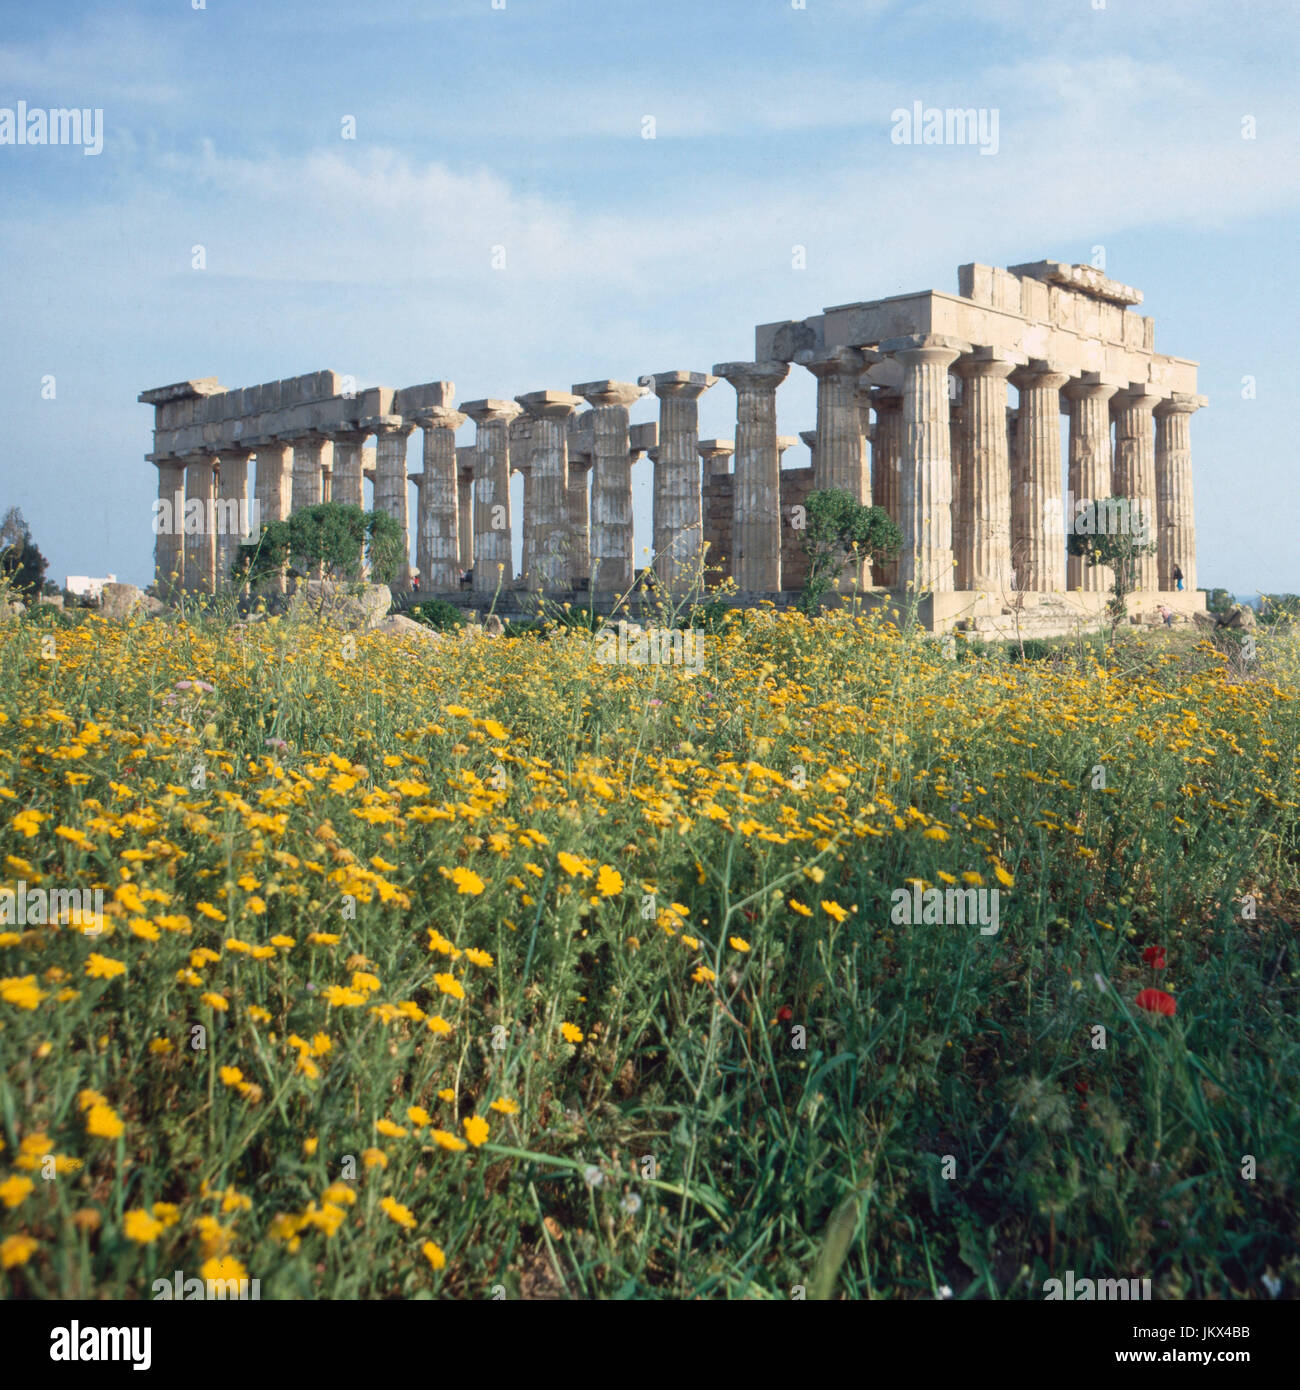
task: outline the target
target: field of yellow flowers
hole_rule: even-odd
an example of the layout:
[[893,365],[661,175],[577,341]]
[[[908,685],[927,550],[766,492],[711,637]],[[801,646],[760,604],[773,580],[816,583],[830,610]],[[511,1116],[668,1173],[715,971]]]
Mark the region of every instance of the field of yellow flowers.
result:
[[[111,624],[92,614],[22,619],[0,635],[0,1063],[0,1290],[10,1297],[150,1298],[155,1280],[256,1277],[262,1298],[1040,1297],[1048,1276],[1151,1277],[1157,1298],[1296,1296],[1300,1267],[1296,902],[1300,660],[1277,638],[1244,675],[1207,645],[1090,647],[1041,663],[961,654],[864,619],[751,612],[706,635],[704,670],[598,663],[590,631],[417,643],[339,634],[284,618],[244,628],[217,619]],[[997,928],[899,919],[899,899],[950,886],[997,894]],[[16,903],[99,889],[104,908],[16,918]]]

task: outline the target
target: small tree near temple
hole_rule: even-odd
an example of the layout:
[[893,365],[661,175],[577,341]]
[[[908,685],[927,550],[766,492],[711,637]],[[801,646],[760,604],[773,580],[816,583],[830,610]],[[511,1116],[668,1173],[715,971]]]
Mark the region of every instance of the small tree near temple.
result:
[[361,578],[364,562],[368,561],[370,577],[377,583],[391,583],[401,565],[406,538],[400,523],[382,510],[366,514],[360,507],[337,503],[326,503],[293,512],[287,520],[268,523],[254,542],[243,545],[231,571],[237,584],[247,582],[255,589],[270,578],[288,571],[301,575],[320,574],[332,579],[355,582]]
[[806,526],[802,544],[808,565],[800,606],[808,614],[816,613],[825,594],[848,568],[868,560],[875,562],[895,556],[902,544],[902,533],[882,508],[861,504],[849,491],[829,489],[810,492],[805,502]]
[[1109,566],[1113,574],[1111,595],[1105,607],[1113,638],[1119,625],[1128,619],[1127,596],[1135,590],[1138,559],[1155,552],[1157,547],[1149,540],[1150,526],[1140,507],[1127,498],[1113,497],[1094,504],[1093,515],[1112,519],[1115,524],[1092,531],[1071,530],[1068,535],[1068,548],[1071,555],[1082,557],[1090,567]]

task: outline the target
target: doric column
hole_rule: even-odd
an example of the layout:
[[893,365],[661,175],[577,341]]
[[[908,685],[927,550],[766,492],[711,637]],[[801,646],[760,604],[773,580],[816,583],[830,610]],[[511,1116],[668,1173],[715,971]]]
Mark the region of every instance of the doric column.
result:
[[155,584],[159,598],[167,599],[183,588],[184,572],[184,512],[185,468],[181,459],[154,459],[158,474],[157,507],[154,520],[155,538]]
[[475,446],[459,446],[456,450],[458,493],[458,509],[459,569],[462,573],[470,571],[474,564],[473,490]]
[[362,430],[339,430],[330,430],[328,434],[333,446],[333,464],[331,472],[331,485],[330,500],[335,503],[364,508],[362,449],[367,433]]
[[631,589],[634,578],[634,532],[632,499],[629,406],[645,393],[641,386],[612,379],[574,385],[574,393],[583,396],[592,407],[593,468],[590,497],[592,580],[592,592],[604,594],[624,594]]
[[959,590],[966,590],[970,588],[972,530],[969,523],[972,498],[971,493],[972,481],[967,457],[965,429],[964,425],[965,407],[963,400],[955,398],[950,393],[949,420],[952,500],[950,506],[950,523],[954,561],[954,587]]
[[[900,392],[889,388],[873,388],[869,393],[876,412],[876,419],[871,461],[871,481],[873,504],[883,509],[901,530],[901,479],[903,436],[903,398]],[[874,576],[875,584],[888,588],[898,587],[900,559],[896,557],[877,566]]]
[[538,586],[536,582],[536,531],[532,481],[533,477],[531,461],[532,437],[532,420],[521,411],[518,417],[511,422],[508,433],[509,449],[509,466],[511,474],[518,473],[522,481],[520,526],[521,546],[521,573],[522,587],[526,590],[535,590]]
[[591,573],[593,561],[591,543],[589,490],[593,456],[579,445],[570,445],[567,491],[567,519],[570,541],[569,581],[572,588],[590,591]]
[[287,519],[291,505],[292,471],[292,450],[277,441],[255,447],[255,494],[262,525]]
[[799,438],[809,450],[815,488],[818,474],[817,431],[813,430],[800,431]]
[[406,465],[407,439],[414,427],[413,422],[393,413],[364,420],[363,425],[376,435],[376,447],[373,510],[385,512],[399,522],[403,538],[401,557],[390,586],[395,591],[410,590],[410,537],[407,470]]
[[1172,574],[1175,566],[1181,570],[1184,592],[1195,592],[1197,585],[1196,543],[1189,427],[1191,414],[1208,404],[1205,396],[1177,393],[1171,399],[1163,400],[1155,406],[1156,536],[1158,547],[1158,583],[1161,590],[1175,590],[1177,586]]
[[[1082,503],[1096,503],[1112,496],[1112,459],[1110,401],[1118,389],[1116,385],[1103,383],[1098,373],[1089,372],[1067,383],[1063,391],[1070,405],[1068,460],[1068,497],[1063,522],[1068,537]],[[1083,557],[1069,554],[1067,558],[1067,589],[1089,592],[1107,592],[1114,580],[1110,567],[1089,565]]]
[[815,353],[803,364],[817,379],[817,447],[813,465],[813,490],[846,490],[860,503],[870,505],[870,481],[864,447],[859,382],[870,358],[878,361],[878,354],[866,354],[853,347],[839,347]]
[[[507,588],[513,584],[513,560],[511,544],[510,469],[510,424],[521,413],[515,402],[489,398],[462,404],[462,409],[476,424],[474,488],[474,557],[473,590],[476,594],[493,594],[499,586]],[[525,500],[525,525],[528,508]]]
[[964,380],[964,404],[961,420],[963,436],[962,506],[965,518],[964,557],[959,559],[959,572],[964,575],[966,589],[996,593],[1011,588],[1011,486],[1006,417],[1007,381],[1015,365],[988,348],[980,348],[959,360],[954,369]]
[[[1156,512],[1156,489],[1153,412],[1162,397],[1152,386],[1135,383],[1130,389],[1116,394],[1110,405],[1115,422],[1115,444],[1113,478],[1114,495],[1128,499],[1131,517],[1135,507],[1140,509],[1149,530],[1148,539],[1155,540]],[[1135,570],[1135,585],[1138,592],[1156,591],[1158,585],[1158,568],[1155,553],[1138,557]]]
[[886,340],[881,349],[894,354],[903,366],[903,436],[901,458],[900,529],[904,537],[897,584],[919,591],[948,592],[954,587],[951,523],[951,472],[948,368],[970,345],[944,336],[926,335]]
[[455,432],[469,418],[448,406],[424,408],[412,414],[412,421],[423,430],[423,460],[417,521],[417,554],[420,570],[422,592],[432,594],[452,593],[458,590],[460,549],[459,538],[459,502],[456,457]]
[[245,536],[259,533],[260,526],[255,515],[255,508],[250,508],[248,492],[248,461],[251,451],[245,450],[223,450],[218,456],[217,473],[218,505],[216,509],[215,570],[217,592],[228,592],[233,588],[232,569],[238,557],[241,543]]
[[213,508],[215,496],[215,455],[208,453],[189,455],[185,461],[184,574],[184,591],[189,594],[212,594],[215,589],[215,561],[216,557]]
[[735,452],[734,441],[719,439],[698,440],[697,448],[702,464],[702,477],[705,485],[712,476],[728,474],[731,470],[730,461]]
[[568,420],[583,401],[579,395],[557,391],[543,390],[515,397],[532,421],[532,488],[535,516],[537,586],[543,591],[570,588],[571,567],[575,559],[568,521]]
[[698,453],[698,400],[717,381],[716,375],[680,370],[642,376],[640,384],[653,390],[660,403],[657,456],[654,474],[654,568],[659,581],[670,593],[679,594],[703,584],[699,566],[703,542],[701,468]]
[[1018,590],[1044,592],[1065,590],[1065,542],[1062,529],[1060,403],[1060,391],[1070,377],[1042,360],[1031,360],[1027,367],[1017,369],[1010,378],[1019,391],[1019,417],[1012,477],[1012,554]]
[[721,363],[713,366],[713,376],[728,379],[737,393],[737,420],[734,488],[733,571],[739,590],[748,593],[777,592],[781,586],[780,476],[775,396],[777,388],[788,374],[788,364],[777,361]]
[[289,437],[293,453],[291,511],[295,512],[311,506],[320,505],[323,499],[322,472],[322,450],[324,439],[319,433]]

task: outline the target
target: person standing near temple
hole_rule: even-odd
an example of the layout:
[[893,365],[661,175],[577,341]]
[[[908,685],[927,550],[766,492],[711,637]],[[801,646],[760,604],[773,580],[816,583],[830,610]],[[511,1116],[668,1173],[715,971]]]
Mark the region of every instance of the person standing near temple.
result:
[[1174,580],[1178,591],[1183,591],[1184,577],[1180,567],[1176,563],[1171,574]]

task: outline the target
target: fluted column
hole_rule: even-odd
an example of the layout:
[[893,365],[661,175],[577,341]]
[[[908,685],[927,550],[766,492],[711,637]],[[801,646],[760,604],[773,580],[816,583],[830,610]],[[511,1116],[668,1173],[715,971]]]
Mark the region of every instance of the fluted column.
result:
[[590,495],[592,591],[603,594],[623,594],[631,589],[634,577],[634,531],[632,498],[629,406],[645,393],[640,385],[606,379],[601,381],[574,385],[574,393],[583,396],[592,407],[592,434],[593,466]]
[[[510,466],[510,425],[520,414],[519,408],[514,402],[490,398],[461,404],[462,409],[476,424],[474,491],[474,557],[473,590],[476,594],[493,594],[499,586],[510,587],[513,581],[513,561],[511,545]],[[525,501],[525,527],[528,508]]]
[[971,493],[972,481],[966,447],[965,420],[965,405],[963,400],[955,399],[950,394],[949,413],[952,501],[950,505],[951,527],[954,563],[954,587],[959,590],[970,589],[972,533],[970,522]]
[[899,586],[920,591],[950,592],[954,586],[951,522],[952,479],[948,368],[970,345],[941,335],[886,340],[881,349],[894,354],[903,366],[903,434],[901,464],[900,529],[904,538],[899,567]]
[[579,395],[557,391],[543,390],[516,397],[516,401],[527,413],[532,424],[532,488],[535,516],[537,587],[543,591],[570,588],[571,567],[575,557],[568,519],[568,421],[583,400]]
[[421,410],[411,418],[423,430],[423,461],[417,522],[417,552],[419,556],[422,592],[436,594],[457,592],[458,586],[460,549],[459,536],[459,502],[456,457],[455,432],[469,417],[444,405]]
[[1197,564],[1190,440],[1190,416],[1208,403],[1204,396],[1178,393],[1155,406],[1156,533],[1159,588],[1167,591],[1177,589],[1173,574],[1175,566],[1182,571],[1184,592],[1194,592],[1197,587]]
[[363,430],[333,430],[328,433],[333,445],[333,464],[331,472],[330,500],[335,503],[364,508],[362,448],[367,435]]
[[249,507],[248,484],[248,462],[250,450],[224,450],[218,455],[217,474],[218,505],[216,509],[215,566],[216,588],[218,592],[228,592],[233,588],[232,569],[238,557],[241,543],[246,536],[260,529],[256,524],[255,509]]
[[458,493],[458,509],[459,569],[462,573],[470,571],[474,564],[473,480],[475,451],[473,446],[459,446],[456,450]]
[[963,509],[965,516],[964,556],[959,562],[959,573],[964,574],[966,589],[997,593],[1011,588],[1011,483],[1006,416],[1007,380],[1015,365],[986,348],[980,348],[959,360],[954,369],[964,380],[964,403],[961,420],[963,436]]
[[569,582],[575,590],[590,589],[591,573],[593,561],[591,544],[589,488],[592,469],[592,455],[579,447],[570,446],[568,464],[567,501],[567,519],[570,543]]
[[216,556],[214,526],[215,472],[216,457],[212,454],[202,453],[189,456],[185,462],[184,571],[184,591],[189,594],[213,594],[215,587],[215,560]]
[[324,439],[320,434],[291,437],[290,442],[293,451],[291,511],[295,512],[311,506],[320,505],[323,499],[322,472],[322,450]]
[[739,590],[748,593],[777,592],[781,586],[780,475],[775,395],[777,388],[789,373],[787,363],[775,361],[721,363],[713,367],[713,376],[726,378],[737,392],[737,418],[734,486],[733,571]]
[[[1149,385],[1136,385],[1117,394],[1110,403],[1116,426],[1113,478],[1114,495],[1128,499],[1130,519],[1134,508],[1139,508],[1149,530],[1148,540],[1155,540],[1157,487],[1156,487],[1153,413],[1162,396]],[[1155,553],[1138,557],[1135,567],[1135,589],[1140,592],[1156,591],[1158,584],[1158,567]]]
[[534,590],[538,587],[535,579],[537,551],[533,486],[533,473],[531,461],[532,439],[532,420],[522,412],[510,423],[508,434],[510,472],[520,474],[522,485],[520,526],[521,550],[521,580],[524,590]]
[[158,596],[164,600],[183,588],[184,574],[184,536],[185,468],[183,462],[176,459],[160,460],[154,459],[158,474],[157,506],[154,519],[155,541],[155,583]]
[[1065,541],[1062,529],[1060,391],[1070,377],[1043,361],[1031,361],[1027,367],[1017,369],[1010,379],[1019,391],[1019,418],[1012,475],[1012,550],[1018,590],[1039,592],[1062,591],[1065,587]]
[[653,390],[660,403],[657,456],[654,475],[655,501],[654,568],[661,585],[676,596],[703,584],[700,570],[703,535],[701,468],[698,453],[698,400],[717,381],[716,375],[679,370],[642,376],[641,384]]
[[401,416],[389,414],[372,418],[365,423],[376,436],[374,492],[374,510],[385,512],[399,522],[404,540],[400,560],[390,585],[395,592],[411,589],[409,504],[406,462],[407,440],[415,425]]
[[[903,399],[900,392],[887,388],[873,388],[870,393],[876,416],[871,462],[871,483],[873,503],[884,510],[901,530],[901,479],[903,436]],[[878,565],[875,570],[875,583],[884,587],[897,587],[900,560],[897,556]]]
[[847,491],[861,504],[870,505],[871,491],[865,451],[859,393],[859,382],[868,362],[868,355],[853,347],[839,347],[816,353],[803,364],[817,379],[817,444],[813,465],[813,489]]
[[[1063,519],[1067,537],[1073,527],[1081,504],[1094,504],[1112,496],[1112,458],[1110,401],[1118,389],[1116,385],[1103,383],[1097,373],[1087,373],[1065,385],[1064,394],[1069,402],[1068,502]],[[1069,554],[1067,558],[1067,588],[1089,592],[1108,592],[1113,582],[1111,567],[1089,565],[1083,556]]]

